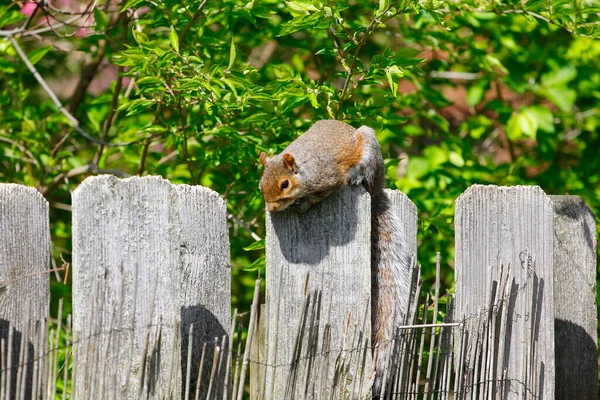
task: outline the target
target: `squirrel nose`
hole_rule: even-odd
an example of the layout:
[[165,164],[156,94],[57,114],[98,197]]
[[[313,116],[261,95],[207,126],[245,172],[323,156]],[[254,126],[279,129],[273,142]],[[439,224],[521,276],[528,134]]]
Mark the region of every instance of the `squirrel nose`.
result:
[[279,206],[278,208],[277,203],[267,203],[267,209],[269,212],[273,212],[278,210]]

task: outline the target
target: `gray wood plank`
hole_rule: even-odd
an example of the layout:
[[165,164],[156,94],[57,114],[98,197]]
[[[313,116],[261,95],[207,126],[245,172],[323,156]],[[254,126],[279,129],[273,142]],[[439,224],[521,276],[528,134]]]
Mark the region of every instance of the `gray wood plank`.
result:
[[[386,194],[390,200],[392,209],[393,209],[398,222],[399,231],[393,233],[392,239],[396,247],[401,254],[401,257],[409,262],[414,258],[416,261],[417,249],[417,233],[418,211],[414,203],[401,191],[385,189]],[[399,284],[400,290],[399,295],[400,303],[396,306],[400,313],[404,315],[410,295],[410,270],[401,270],[400,277],[402,281]]]
[[466,354],[467,360],[476,357],[473,353],[478,325],[490,300],[491,282],[495,280],[501,282],[501,270],[504,277],[510,267],[509,293],[507,297],[494,306],[507,308],[507,318],[506,331],[500,333],[500,344],[494,348],[504,349],[496,358],[495,370],[497,379],[506,378],[498,389],[509,399],[521,399],[533,394],[542,398],[553,398],[555,393],[553,287],[554,244],[553,235],[553,210],[551,201],[539,187],[502,187],[474,185],[457,199],[455,211],[456,251],[455,255],[456,319],[461,320],[463,316],[467,319],[466,331],[471,341]]
[[597,331],[598,325],[596,311],[596,234],[595,215],[579,196],[550,196],[554,207],[554,300],[556,367],[556,399],[598,399]]
[[[361,324],[366,315],[364,338],[370,338],[370,292],[371,288],[370,253],[370,197],[362,187],[346,187],[301,215],[288,210],[277,213],[268,213],[266,225],[267,231],[267,299],[269,312],[268,345],[267,392],[272,387],[275,398],[289,398],[292,389],[298,396],[304,393],[308,366],[312,372],[309,378],[309,392],[318,391],[321,381],[325,389],[333,379],[334,365],[341,348],[349,348],[354,324]],[[308,293],[311,301],[306,326],[318,319],[318,330],[306,329],[305,335],[300,341],[299,362],[291,365],[303,308]],[[331,325],[330,352],[323,352],[323,338],[326,324]],[[367,351],[367,372],[372,369],[370,355]],[[311,307],[320,301],[320,315]],[[306,343],[317,342],[310,350]],[[341,344],[346,333],[348,337],[345,344]],[[348,358],[350,353],[346,352],[341,355]],[[310,277],[306,285],[307,273]]]
[[48,203],[36,189],[16,184],[0,184],[0,336],[8,347],[8,339],[9,323],[13,327],[11,380],[10,385],[12,396],[16,393],[17,383],[17,365],[19,361],[20,348],[23,341],[27,341],[27,374],[24,380],[27,393],[31,393],[32,382],[33,360],[40,356],[41,348],[37,348],[36,337],[38,329],[42,329],[44,325],[41,321],[49,317],[49,299],[50,240]]
[[[79,363],[75,377],[78,397],[84,398],[93,393],[100,398],[115,394],[116,398],[135,398],[142,394],[151,398],[180,397],[184,383],[189,327],[194,324],[194,361],[199,361],[203,342],[219,340],[230,331],[230,257],[225,203],[216,193],[200,186],[173,185],[159,177],[132,178],[121,180],[110,175],[87,178],[73,193],[73,326],[80,339],[77,348]],[[192,388],[196,382],[197,366],[193,366]],[[206,354],[213,354],[210,346]],[[204,380],[204,391],[209,386]],[[210,373],[210,366],[203,370]]]

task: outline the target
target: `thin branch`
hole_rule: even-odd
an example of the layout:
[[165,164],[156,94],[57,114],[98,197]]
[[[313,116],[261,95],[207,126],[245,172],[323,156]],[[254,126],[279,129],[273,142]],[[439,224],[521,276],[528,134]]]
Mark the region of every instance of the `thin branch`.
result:
[[53,6],[49,1],[46,5],[49,9],[57,13],[65,15],[75,15],[82,16],[84,15],[89,12],[85,10],[83,11],[74,11],[66,10]]
[[[138,177],[142,175],[145,169],[145,165],[148,152],[150,146],[153,140],[149,139],[144,143],[137,173]],[[163,94],[161,94],[161,98],[158,104],[152,121],[152,125],[155,125],[162,110],[162,106]]]
[[[119,105],[119,96],[122,88],[123,74],[124,67],[119,65],[117,72],[117,78],[112,99],[109,107],[108,114],[105,120],[103,128],[102,137],[102,141],[108,142],[108,138],[109,132],[115,120],[116,111]],[[100,144],[94,157],[94,162],[99,164],[105,146]]]
[[95,8],[97,0],[93,0],[90,4],[87,5],[82,15],[77,16],[77,20],[84,18],[84,15],[86,15],[84,20],[82,24],[75,25],[76,29],[70,34],[61,34],[56,30],[56,26],[50,25],[50,20],[53,18],[59,20],[55,16],[50,13],[46,8],[42,7],[43,12],[46,17],[47,22],[50,29],[57,37],[71,37],[75,35],[79,29],[90,26],[85,26],[85,23],[88,21],[92,14],[91,10]]
[[51,153],[51,158],[54,158],[56,155],[58,151],[66,141],[71,135],[72,132],[68,132],[60,139],[52,150]]
[[28,29],[29,26],[35,15],[40,7],[40,3],[36,3],[36,7],[34,9],[27,18],[25,22],[20,28],[12,30],[0,30],[0,36],[7,37],[9,37],[23,32]]
[[208,0],[204,0],[200,5],[198,8],[191,17],[188,23],[181,34],[179,41],[180,43],[184,43],[185,40],[193,23],[208,3]]
[[21,28],[23,30],[25,30],[29,28],[29,26],[38,10],[40,8],[40,4],[38,3],[36,3],[36,5],[34,9],[28,17],[27,19]]
[[99,48],[97,54],[96,59],[84,67],[78,82],[69,102],[69,111],[75,115],[84,98],[89,86],[96,74],[104,58],[107,45],[105,40],[99,44]]
[[[117,72],[117,78],[113,94],[106,119],[103,127],[102,138],[103,141],[107,142],[110,129],[116,119],[117,111],[119,104],[119,98],[122,87],[124,67],[119,65]],[[123,25],[123,40],[121,44],[122,47],[126,47],[128,42],[128,32],[127,28],[128,20],[126,13],[121,12],[115,23]],[[98,149],[94,159],[94,163],[99,163],[105,146],[101,145]]]
[[27,31],[22,28],[11,30],[0,30],[0,37],[22,36],[26,36],[44,33],[50,31],[60,28],[64,26],[72,23],[80,19],[80,16],[76,16],[65,21],[59,23],[55,25],[51,25],[49,20],[48,25],[42,28],[35,29]]
[[477,80],[481,78],[483,74],[478,72],[476,73],[468,72],[446,71],[431,71],[429,75],[433,78],[441,79],[458,80]]
[[263,239],[253,231],[252,231],[250,227],[241,220],[232,214],[228,213],[228,218],[231,219],[238,225],[248,232],[252,238],[256,241],[259,241]]
[[70,113],[65,109],[56,95],[49,86],[30,61],[20,46],[17,41],[13,36],[9,36],[8,38],[14,48],[19,55],[22,60],[26,65],[30,71],[34,76],[38,82],[50,97],[54,103],[59,109],[63,115],[67,118],[76,129],[79,125],[79,121]]
[[86,174],[109,174],[125,178],[131,175],[121,170],[111,169],[104,169],[100,168],[95,164],[91,163],[80,167],[75,168],[69,171],[63,172],[58,175],[46,186],[40,188],[40,193],[45,194],[52,190],[62,182],[63,180]]
[[3,141],[11,144],[19,148],[19,150],[25,154],[30,158],[28,159],[24,159],[22,160],[39,166],[39,163],[32,153],[23,145],[7,137],[1,136],[0,137],[0,141]]
[[49,96],[55,105],[59,110],[69,121],[74,130],[90,141],[97,144],[110,147],[122,147],[140,143],[150,138],[161,136],[159,135],[150,135],[146,137],[129,142],[113,143],[109,143],[93,137],[86,132],[80,127],[79,122],[68,110],[66,110],[56,95],[49,86],[30,61],[27,56],[19,45],[16,39],[12,36],[8,36],[9,40],[19,55],[19,56],[39,83]]
[[339,45],[335,36],[331,29],[328,32],[334,44],[334,46],[340,58],[342,65],[342,66],[346,72],[350,74],[351,70],[347,64],[345,57],[342,50]]
[[352,70],[353,71],[360,54],[362,48],[374,30],[378,27],[381,22],[379,18],[387,12],[391,8],[392,2],[387,8],[373,18],[366,30],[358,42],[350,67],[345,80],[343,86],[340,96],[340,104],[335,116],[336,120],[341,110],[341,103],[343,102],[348,90],[349,84],[353,76]]

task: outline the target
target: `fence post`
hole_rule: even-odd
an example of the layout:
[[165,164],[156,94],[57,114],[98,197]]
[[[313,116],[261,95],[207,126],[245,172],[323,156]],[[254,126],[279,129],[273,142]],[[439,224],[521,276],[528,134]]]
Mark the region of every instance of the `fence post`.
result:
[[556,358],[556,399],[573,399],[592,400],[598,398],[597,332],[596,297],[596,235],[595,216],[579,196],[550,196],[554,209],[554,315]]
[[[370,260],[370,197],[362,187],[345,187],[303,214],[287,211],[267,214],[267,233],[266,255],[267,261],[266,298],[268,313],[268,334],[266,392],[277,398],[289,397],[293,391],[298,395],[305,393],[327,393],[328,388],[332,388],[337,357],[338,369],[344,361],[350,363],[349,370],[354,374],[355,366],[363,362],[362,357],[366,357],[364,371],[372,371],[370,351],[340,351],[358,347],[358,337],[362,337],[362,347],[370,338],[370,293],[371,283]],[[338,390],[349,390],[346,378],[338,376]],[[362,392],[368,390],[367,383],[362,381]],[[355,389],[357,394],[361,383],[356,380]]]
[[[35,383],[34,371],[43,374],[41,362],[34,370],[34,360],[38,360],[45,347],[38,338],[47,336],[45,330],[39,331],[46,325],[42,322],[49,314],[50,235],[49,228],[48,203],[38,191],[33,188],[14,184],[0,184],[0,337],[4,342],[7,358],[12,358],[11,367],[2,372],[2,392],[8,398],[12,398],[21,390],[26,390],[25,399],[33,396],[31,392]],[[7,360],[2,360],[2,366],[6,365]],[[9,325],[13,333],[9,336]],[[23,364],[21,369],[17,368],[18,364]],[[10,380],[6,377],[9,372]],[[22,379],[17,382],[19,375]],[[28,344],[22,348],[23,343]]]
[[554,399],[555,387],[553,285],[554,247],[552,202],[539,187],[502,187],[474,185],[457,199],[455,214],[456,248],[455,260],[456,318],[466,318],[465,334],[459,346],[463,355],[464,366],[457,373],[463,374],[461,392],[475,391],[486,398],[494,394],[502,398],[519,399],[531,396]]
[[[188,336],[193,323],[193,352],[190,384],[192,395],[195,391],[202,342],[221,343],[223,335],[230,335],[230,257],[225,203],[216,193],[200,186],[173,185],[159,177],[132,178],[121,180],[109,175],[87,178],[73,193],[73,314],[74,332],[77,340],[74,391],[76,398],[140,398],[180,398],[186,389]],[[209,384],[206,378],[211,371],[213,349],[209,346],[206,357],[209,363],[204,366],[201,392],[205,398]],[[218,377],[211,387],[212,392],[222,393],[226,364],[219,359]],[[218,353],[225,357],[229,348]]]

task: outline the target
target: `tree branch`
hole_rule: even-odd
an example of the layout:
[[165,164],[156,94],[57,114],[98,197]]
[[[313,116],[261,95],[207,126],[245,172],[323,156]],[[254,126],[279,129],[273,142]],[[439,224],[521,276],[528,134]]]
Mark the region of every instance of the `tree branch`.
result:
[[392,7],[393,3],[390,3],[386,9],[380,12],[375,11],[375,15],[373,19],[368,26],[365,32],[358,42],[354,55],[353,59],[346,76],[340,96],[340,104],[336,113],[335,118],[337,119],[339,114],[341,110],[341,104],[346,96],[348,89],[350,81],[353,75],[352,71],[353,71],[359,56],[362,48],[374,30],[378,27],[381,22],[379,18],[387,12]]
[[49,96],[55,105],[63,115],[67,118],[74,130],[88,140],[96,144],[111,147],[122,147],[140,143],[151,138],[159,136],[160,135],[150,135],[146,137],[129,142],[113,143],[109,143],[93,137],[81,128],[78,120],[67,110],[64,107],[56,95],[49,86],[30,61],[16,40],[13,36],[8,36],[9,40],[22,60],[44,90]]
[[262,240],[262,238],[254,232],[251,229],[248,225],[238,218],[232,214],[228,212],[228,218],[232,219],[234,222],[248,232],[252,238],[256,241],[258,241]]
[[208,1],[209,0],[204,0],[199,6],[198,8],[191,17],[190,20],[186,26],[181,34],[181,37],[179,38],[179,42],[183,44],[191,27],[191,26],[205,7]]
[[90,173],[91,174],[109,174],[114,175],[120,177],[128,177],[131,175],[121,170],[111,169],[103,169],[99,168],[96,164],[91,163],[89,164],[75,168],[69,171],[63,172],[56,176],[48,185],[44,186],[39,189],[42,194],[45,194],[52,190],[62,182],[63,180]]

